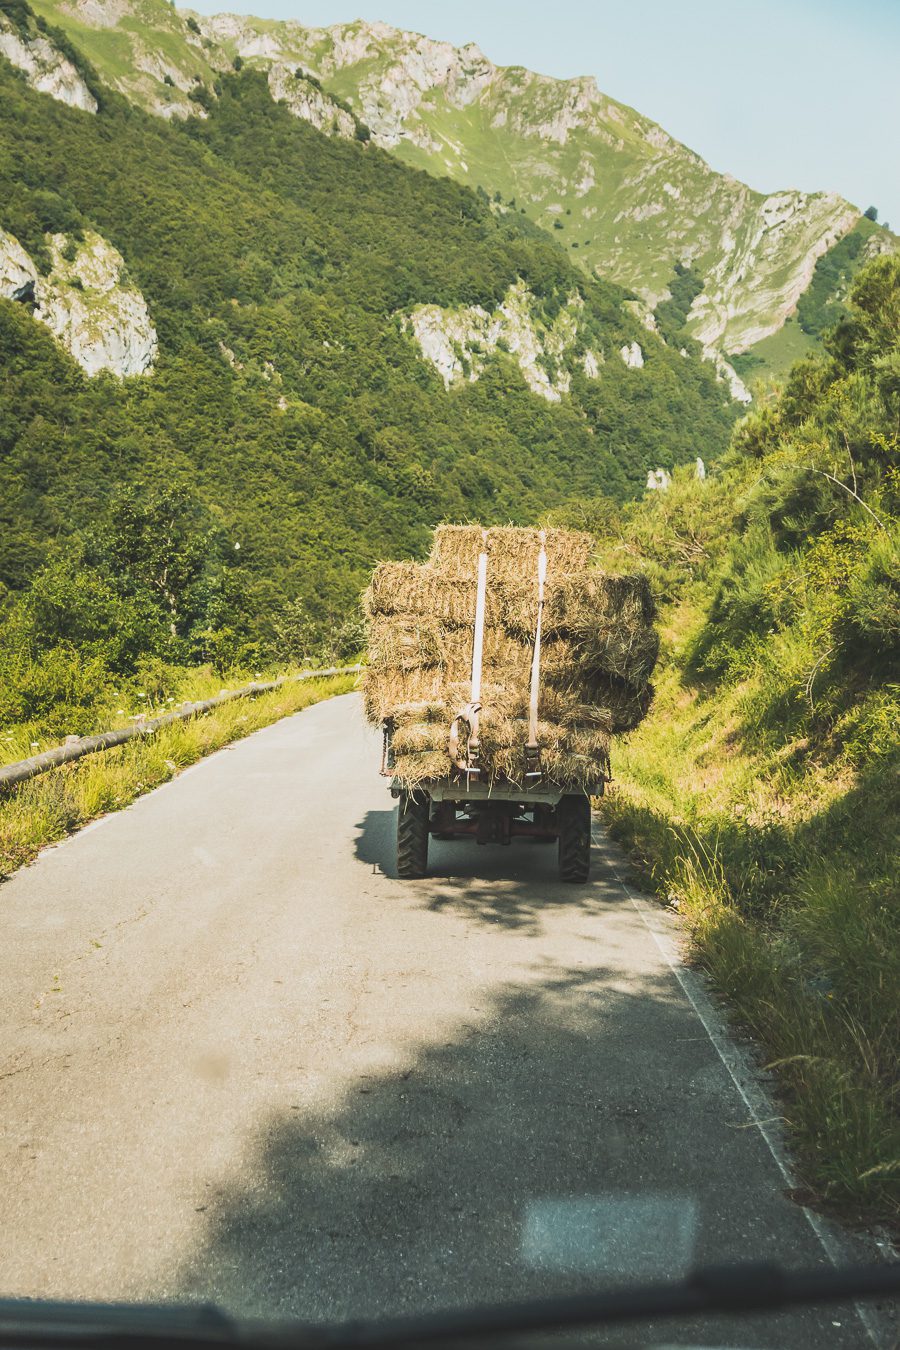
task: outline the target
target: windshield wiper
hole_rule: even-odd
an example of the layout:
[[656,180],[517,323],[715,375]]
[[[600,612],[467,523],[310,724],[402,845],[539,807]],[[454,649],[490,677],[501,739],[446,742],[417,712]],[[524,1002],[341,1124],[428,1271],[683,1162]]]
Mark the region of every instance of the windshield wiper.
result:
[[301,1323],[257,1323],[234,1320],[211,1305],[191,1307],[40,1302],[29,1300],[0,1300],[0,1346],[46,1348],[81,1343],[110,1350],[120,1346],[125,1350],[158,1350],[162,1343],[175,1348],[227,1344],[273,1350],[341,1350],[345,1347],[397,1347],[467,1341],[518,1333],[551,1332],[707,1314],[750,1314],[794,1306],[851,1301],[900,1293],[900,1263],[788,1272],[775,1264],[750,1264],[702,1268],[681,1282],[656,1283],[608,1292],[530,1300],[388,1319],[315,1326]]

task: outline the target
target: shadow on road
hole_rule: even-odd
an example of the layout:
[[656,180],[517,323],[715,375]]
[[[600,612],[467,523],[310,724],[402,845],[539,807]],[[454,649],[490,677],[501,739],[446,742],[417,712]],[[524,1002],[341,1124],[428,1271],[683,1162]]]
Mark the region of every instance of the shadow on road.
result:
[[[610,902],[622,903],[622,893],[605,850],[595,846],[592,851],[591,880],[587,885],[564,884],[559,880],[556,845],[523,838],[508,845],[479,845],[471,840],[442,841],[430,840],[428,876],[423,882],[403,882],[405,893],[431,912],[452,914],[511,929],[536,931],[549,912],[569,909],[581,913],[597,913]],[[356,827],[355,851],[357,858],[393,880],[397,877],[395,852],[396,810],[369,811]]]
[[[402,1068],[345,1081],[327,1108],[305,1088],[300,1045],[294,1106],[260,1123],[239,1179],[210,1200],[206,1238],[172,1290],[174,1297],[209,1298],[237,1312],[331,1321],[597,1287],[598,1282],[680,1275],[691,1262],[752,1258],[810,1260],[805,1223],[772,1186],[758,1136],[742,1126],[735,1099],[717,1090],[711,1049],[673,983],[662,975],[622,978],[622,971],[542,966],[529,986],[497,989],[445,1042],[422,1045]],[[803,1314],[804,1335],[788,1334],[777,1319],[755,1320],[736,1329],[725,1321],[665,1332],[666,1344],[841,1345],[834,1332],[821,1342]],[[629,1344],[647,1332],[645,1328],[615,1338]],[[622,1222],[623,1206],[638,1216],[632,1225]]]

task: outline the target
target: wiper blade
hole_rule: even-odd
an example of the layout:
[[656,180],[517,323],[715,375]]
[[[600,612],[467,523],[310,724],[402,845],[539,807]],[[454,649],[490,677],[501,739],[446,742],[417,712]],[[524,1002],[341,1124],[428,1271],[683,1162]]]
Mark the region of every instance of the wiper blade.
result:
[[900,1293],[900,1264],[790,1272],[770,1263],[701,1268],[682,1282],[654,1283],[610,1292],[542,1299],[335,1328],[335,1339],[327,1341],[331,1350],[346,1347],[398,1347],[416,1344],[429,1344],[524,1332],[559,1331],[637,1321],[648,1321],[710,1313],[735,1314],[770,1311],[790,1306],[838,1302]]
[[244,1344],[240,1326],[214,1305],[155,1305],[50,1301],[25,1299],[0,1299],[0,1346],[35,1347],[90,1345],[126,1345],[133,1350],[145,1345],[157,1350],[161,1344],[195,1348],[203,1345]]
[[163,1342],[174,1350],[196,1350],[197,1346],[226,1344],[272,1350],[351,1350],[355,1347],[384,1348],[459,1342],[520,1333],[553,1332],[707,1314],[745,1314],[801,1305],[841,1302],[900,1294],[900,1263],[792,1272],[771,1263],[702,1268],[683,1281],[634,1286],[614,1291],[522,1301],[382,1320],[325,1325],[240,1322],[211,1306],[165,1306],[46,1303],[28,1300],[0,1300],[0,1346],[42,1350],[81,1343],[106,1350],[158,1350]]

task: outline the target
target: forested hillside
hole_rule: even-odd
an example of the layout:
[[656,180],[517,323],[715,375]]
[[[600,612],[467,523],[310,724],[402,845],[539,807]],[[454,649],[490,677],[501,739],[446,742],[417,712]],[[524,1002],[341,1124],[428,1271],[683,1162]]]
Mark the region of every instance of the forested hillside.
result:
[[[75,680],[64,701],[73,707],[149,653],[170,661],[247,661],[312,654],[354,611],[360,586],[376,557],[416,553],[433,523],[443,518],[527,521],[553,503],[600,491],[622,499],[640,490],[648,467],[715,457],[726,443],[736,407],[709,366],[647,334],[622,304],[623,292],[577,273],[553,241],[514,219],[498,220],[476,193],[404,166],[370,144],[326,137],[273,101],[263,75],[246,70],[225,76],[208,118],[167,126],[106,89],[70,45],[100,106],[94,115],[36,92],[0,57],[0,225],[45,272],[96,232],[122,255],[128,284],[140,289],[159,338],[154,368],[137,378],[87,377],[22,301],[0,300],[0,599],[8,619],[3,719],[41,718],[62,694],[50,680],[35,696],[10,694],[52,658],[69,670],[95,663],[87,691]],[[519,278],[547,322],[574,296],[580,306],[578,331],[562,360],[570,370],[571,392],[555,402],[534,394],[510,354],[498,350],[477,379],[447,390],[406,329],[405,316],[416,304],[497,306]],[[644,367],[628,367],[618,349],[640,341]],[[590,377],[583,362],[588,345],[601,356]],[[54,274],[57,294],[82,282]]]
[[[621,501],[640,492],[648,468],[717,457],[737,411],[709,365],[681,352],[682,325],[699,283],[691,269],[682,269],[658,315],[661,337],[648,333],[619,289],[576,272],[562,248],[515,212],[497,214],[483,195],[404,166],[362,138],[326,137],[274,99],[262,70],[233,70],[192,101],[202,116],[170,125],[141,111],[105,86],[70,39],[35,17],[25,0],[1,0],[4,21],[25,38],[47,40],[80,72],[90,113],[37,92],[0,57],[0,225],[46,272],[96,231],[120,252],[128,281],[144,296],[159,339],[154,370],[139,378],[88,377],[34,317],[30,300],[0,300],[0,601],[8,626],[5,718],[41,720],[64,692],[42,668],[93,673],[68,685],[61,703],[73,709],[149,655],[172,662],[252,662],[351,646],[358,588],[376,557],[420,551],[430,525],[442,518],[528,521],[553,505],[601,494]],[[497,309],[517,281],[527,287],[538,320],[550,324],[577,300],[577,332],[560,358],[538,353],[548,370],[563,367],[569,391],[555,402],[538,396],[504,344],[449,389],[425,360],[404,320],[417,307]],[[823,271],[800,310],[804,330],[822,332],[837,283]],[[622,356],[637,347],[644,365],[631,367]],[[71,273],[60,286],[81,287]]]
[[662,603],[663,653],[655,709],[613,761],[619,789],[606,801],[607,819],[632,848],[660,895],[686,918],[698,956],[779,1071],[785,1113],[809,1188],[845,1210],[896,1222],[900,1211],[897,1047],[900,1042],[900,912],[897,905],[900,740],[900,261],[883,257],[860,272],[850,296],[849,315],[825,336],[826,355],[797,364],[780,399],[739,426],[727,459],[705,484],[680,474],[670,490],[622,510],[605,501],[563,517],[595,524],[603,557],[612,567],[638,566],[647,572]]

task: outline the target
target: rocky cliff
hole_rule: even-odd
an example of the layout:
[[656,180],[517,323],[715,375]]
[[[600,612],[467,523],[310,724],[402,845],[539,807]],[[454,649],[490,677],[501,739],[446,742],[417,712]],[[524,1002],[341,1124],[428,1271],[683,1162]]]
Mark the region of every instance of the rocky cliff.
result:
[[370,129],[373,141],[414,166],[482,188],[493,198],[497,212],[520,211],[548,230],[582,268],[631,289],[650,311],[669,298],[676,267],[690,267],[702,281],[684,327],[714,359],[746,350],[780,329],[810,282],[817,260],[852,229],[861,213],[834,193],[756,192],[729,176],[720,174],[655,123],[605,95],[590,76],[560,81],[517,67],[496,67],[474,43],[460,48],[380,23],[358,22],[321,28],[223,14],[210,17],[177,10],[162,0],[35,0],[38,11],[66,27],[108,80],[133,100],[168,116],[197,110],[200,83],[214,95],[217,78],[236,61],[266,68],[274,95],[301,117],[333,135],[352,136],[359,120]]
[[26,25],[19,25],[0,12],[0,53],[16,67],[24,72],[29,84],[38,91],[46,93],[61,102],[96,114],[97,102],[75,65],[62,53],[49,36]]
[[125,378],[150,372],[157,352],[157,336],[143,295],[129,282],[122,257],[111,244],[93,231],[86,231],[81,241],[63,234],[48,235],[46,242],[52,262],[50,273],[43,275],[15,237],[0,229],[0,297],[31,304],[34,319],[44,325],[91,377],[105,371]]

